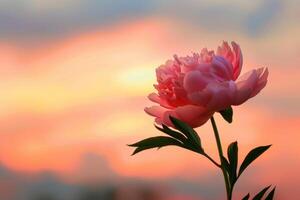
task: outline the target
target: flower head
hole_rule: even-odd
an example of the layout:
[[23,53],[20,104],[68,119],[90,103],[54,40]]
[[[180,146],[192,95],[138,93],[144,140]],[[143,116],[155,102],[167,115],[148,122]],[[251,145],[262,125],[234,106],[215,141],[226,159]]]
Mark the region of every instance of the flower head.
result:
[[190,56],[182,57],[175,55],[173,60],[169,60],[163,65],[159,66],[156,70],[157,82],[154,86],[158,92],[149,94],[149,99],[160,105],[145,108],[145,111],[156,118],[156,123],[172,126],[169,117],[170,115],[179,119],[187,123],[193,127],[198,127],[205,123],[215,112],[223,110],[233,105],[240,105],[250,98],[258,94],[265,86],[267,82],[268,74],[267,68],[260,68],[252,70],[239,77],[242,67],[242,54],[239,45],[234,42],[231,43],[231,48],[227,42],[223,42],[222,46],[219,46],[216,53],[205,48],[201,50],[200,54],[196,53]]

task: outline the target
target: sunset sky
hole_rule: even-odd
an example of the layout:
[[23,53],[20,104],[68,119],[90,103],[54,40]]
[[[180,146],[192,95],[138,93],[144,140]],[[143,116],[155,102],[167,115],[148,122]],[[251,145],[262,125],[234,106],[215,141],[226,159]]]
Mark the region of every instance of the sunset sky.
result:
[[[222,181],[222,174],[213,167],[207,160],[192,153],[173,147],[148,151],[131,157],[132,149],[125,145],[141,139],[159,134],[153,126],[153,118],[144,113],[143,108],[153,104],[146,98],[149,93],[154,91],[155,75],[155,68],[176,54],[184,56],[204,48],[215,49],[224,40],[237,42],[242,48],[244,63],[242,73],[254,68],[268,67],[270,72],[268,85],[258,96],[238,107],[234,107],[234,123],[229,125],[216,116],[224,146],[238,139],[241,160],[250,149],[259,145],[273,144],[272,148],[259,159],[242,177],[236,188],[236,199],[249,192],[255,192],[270,184],[277,185],[277,199],[295,199],[299,196],[300,166],[300,95],[299,91],[300,79],[300,24],[299,0],[260,0],[247,1],[229,0],[148,1],[130,0],[114,1],[80,0],[61,0],[57,2],[50,0],[0,0],[0,167],[21,174],[38,174],[47,171],[55,174],[64,181],[74,183],[92,180],[116,180],[137,179],[145,181],[164,181],[166,185],[174,180],[179,180],[180,184],[187,183],[180,189],[182,193],[198,199],[221,199],[225,191]],[[208,152],[217,160],[217,152],[212,130],[209,123],[197,129]],[[9,182],[5,178],[5,172],[0,172],[0,196]]]

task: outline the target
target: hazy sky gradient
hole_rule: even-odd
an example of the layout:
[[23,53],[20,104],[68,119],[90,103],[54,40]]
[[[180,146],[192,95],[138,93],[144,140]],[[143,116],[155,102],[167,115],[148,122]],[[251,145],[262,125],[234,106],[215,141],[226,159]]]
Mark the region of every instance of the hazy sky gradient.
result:
[[[6,170],[0,170],[0,190],[9,183],[2,178],[11,170],[18,172],[16,176],[21,177],[28,173],[38,174],[46,170],[55,173],[61,180],[73,183],[93,179],[114,181],[132,179],[155,181],[163,179],[165,184],[173,183],[173,188],[181,188],[182,193],[205,199],[218,199],[224,192],[220,174],[209,162],[193,153],[170,147],[158,151],[152,150],[130,158],[132,150],[125,145],[148,136],[153,136],[158,134],[153,125],[153,119],[142,111],[144,107],[152,104],[145,97],[154,90],[152,86],[155,81],[155,68],[176,54],[185,55],[199,51],[203,46],[213,50],[224,40],[240,43],[244,57],[243,73],[253,68],[268,67],[270,72],[269,82],[267,86],[259,95],[243,105],[234,109],[234,123],[229,125],[217,117],[224,146],[238,139],[242,158],[254,145],[264,145],[272,143],[273,147],[246,173],[237,187],[237,198],[249,191],[254,192],[267,185],[275,183],[278,187],[278,199],[291,199],[291,194],[300,196],[298,189],[300,160],[299,161],[300,96],[299,92],[300,76],[299,62],[300,30],[298,22],[300,18],[299,1],[295,0],[237,1],[206,0],[172,1],[130,1],[62,0],[59,4],[49,0],[2,0],[0,4],[0,161]],[[217,153],[211,127],[207,124],[198,129],[206,149],[217,159]],[[97,173],[99,167],[104,173]]]

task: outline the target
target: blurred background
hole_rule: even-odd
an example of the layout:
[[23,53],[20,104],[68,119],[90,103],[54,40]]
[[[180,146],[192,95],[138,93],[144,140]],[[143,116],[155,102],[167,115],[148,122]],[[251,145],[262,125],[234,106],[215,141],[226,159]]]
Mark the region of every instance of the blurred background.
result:
[[[155,80],[155,68],[176,54],[184,56],[204,48],[215,49],[223,40],[239,42],[243,52],[244,62],[243,73],[253,68],[268,67],[270,72],[268,85],[258,96],[239,107],[234,107],[234,123],[228,125],[217,115],[217,121],[224,147],[235,140],[239,140],[240,160],[255,146],[273,144],[272,148],[256,161],[241,178],[236,187],[234,199],[239,199],[249,192],[255,193],[271,183],[277,186],[276,199],[297,199],[300,195],[299,187],[300,149],[300,95],[299,91],[300,79],[300,24],[300,0],[254,0],[250,1],[228,0],[144,1],[136,0],[119,0],[113,1],[91,0],[0,0],[0,199],[7,200],[189,200],[221,200],[226,195],[221,173],[207,160],[193,153],[173,147],[147,151],[132,157],[132,149],[125,145],[159,133],[153,126],[153,118],[144,113],[143,108],[153,104],[145,97],[152,91]],[[217,160],[217,151],[211,127],[209,123],[197,129],[208,152]]]

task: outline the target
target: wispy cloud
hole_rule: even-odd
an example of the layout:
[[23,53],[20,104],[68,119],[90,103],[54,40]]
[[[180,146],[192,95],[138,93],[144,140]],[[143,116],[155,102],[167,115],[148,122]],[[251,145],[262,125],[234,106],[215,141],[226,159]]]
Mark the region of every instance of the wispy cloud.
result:
[[282,19],[283,15],[289,16],[283,8],[286,4],[290,4],[290,1],[281,2],[276,0],[270,0],[262,2],[255,1],[252,3],[243,3],[233,0],[225,2],[221,1],[215,1],[211,2],[206,0],[196,1],[191,0],[182,2],[178,1],[165,1],[163,2],[155,0],[143,2],[137,0],[111,1],[81,0],[71,1],[67,0],[63,1],[57,5],[48,0],[44,1],[29,0],[31,1],[16,0],[14,1],[0,1],[0,7],[1,12],[0,19],[0,39],[7,39],[39,43],[49,39],[65,37],[71,34],[86,32],[101,27],[106,27],[114,24],[148,18],[154,16],[167,19],[171,21],[181,21],[192,24],[193,26],[198,27],[212,31],[233,32],[239,32],[246,35],[256,36],[277,25],[278,14]]

